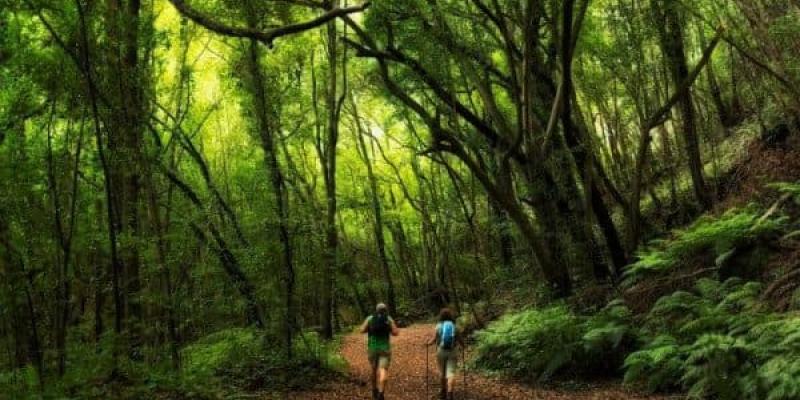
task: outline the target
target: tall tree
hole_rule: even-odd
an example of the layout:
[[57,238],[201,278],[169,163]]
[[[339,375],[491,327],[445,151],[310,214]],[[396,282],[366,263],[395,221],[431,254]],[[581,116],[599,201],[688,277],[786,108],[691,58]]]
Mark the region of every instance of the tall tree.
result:
[[[678,87],[689,78],[689,69],[686,54],[684,38],[684,24],[681,17],[680,3],[676,0],[655,0],[654,7],[661,46],[668,64],[674,86]],[[713,201],[706,186],[698,132],[697,128],[694,103],[691,91],[687,90],[682,96],[678,104],[681,115],[683,140],[685,148],[695,196],[697,200],[704,209],[709,209]]]
[[[339,100],[338,76],[339,60],[338,37],[336,21],[332,20],[327,24],[326,33],[326,50],[328,65],[327,88],[325,94],[325,102],[327,110],[326,137],[323,163],[323,171],[325,186],[326,206],[325,240],[326,246],[325,253],[322,300],[322,311],[323,335],[327,338],[332,338],[334,331],[333,326],[335,286],[335,279],[338,268],[338,247],[339,243],[336,213],[337,213],[336,175],[337,165],[337,147],[339,139],[339,122],[344,96]],[[332,0],[328,5],[331,10],[339,8],[340,0]]]
[[[280,140],[280,111],[276,96],[270,96],[269,90],[270,85],[261,65],[261,53],[259,43],[253,39],[249,39],[247,47],[245,61],[248,77],[246,86],[250,92],[255,118],[256,129],[264,155],[264,159],[271,186],[274,204],[278,219],[278,236],[281,244],[282,252],[281,262],[284,272],[283,278],[285,290],[285,301],[284,336],[287,356],[290,360],[293,356],[293,332],[295,325],[296,311],[294,305],[295,278],[294,253],[289,228],[290,223],[288,193],[286,188],[284,174],[278,159],[277,141]],[[251,30],[258,27],[257,10],[247,8],[248,25]]]
[[372,146],[368,147],[364,136],[371,135],[364,125],[358,110],[358,106],[351,96],[352,113],[356,127],[355,133],[359,155],[365,165],[369,184],[369,194],[373,214],[375,242],[383,274],[386,291],[387,300],[389,303],[390,313],[394,315],[397,301],[388,255],[387,254],[384,233],[384,227],[383,208],[381,202],[378,186],[378,182],[373,169],[373,158],[370,153],[374,153]]

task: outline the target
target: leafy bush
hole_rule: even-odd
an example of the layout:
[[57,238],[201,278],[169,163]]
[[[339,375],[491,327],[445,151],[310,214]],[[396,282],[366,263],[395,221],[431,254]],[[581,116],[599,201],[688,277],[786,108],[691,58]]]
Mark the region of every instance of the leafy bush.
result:
[[560,369],[580,358],[581,350],[580,339],[584,333],[581,320],[562,305],[541,310],[534,309],[507,315],[476,334],[478,339],[476,365],[491,371],[501,372],[520,377],[534,377],[540,380],[546,380]]
[[564,306],[557,306],[544,309],[531,309],[507,315],[477,334],[477,356],[474,362],[477,366],[488,370],[525,378],[534,378],[544,382],[559,373],[567,370],[577,374],[599,374],[618,371],[626,354],[635,346],[636,336],[630,322],[631,312],[620,302],[616,300],[592,317],[577,316]]
[[779,400],[800,399],[800,361],[796,354],[790,357],[784,356],[778,356],[764,363],[758,370],[758,376],[760,385],[765,389],[760,392],[767,393],[763,398],[767,400]]
[[212,334],[187,347],[183,352],[186,360],[185,375],[188,380],[199,385],[211,381],[224,381],[226,385],[244,389],[270,389],[303,388],[316,383],[331,374],[343,371],[346,364],[335,352],[335,346],[325,342],[315,333],[305,333],[294,338],[293,360],[287,360],[281,342],[272,340],[252,329],[236,328]]
[[758,399],[754,364],[751,363],[752,357],[751,348],[743,339],[728,335],[708,334],[700,337],[687,350],[688,356],[683,366],[683,384],[689,389],[688,394],[690,398],[702,399],[707,398],[732,399]]
[[787,182],[779,182],[768,185],[768,187],[775,189],[780,192],[791,195],[794,199],[800,203],[800,182],[791,183]]
[[614,300],[598,313],[587,319],[584,325],[585,334],[581,337],[584,354],[587,360],[594,360],[588,367],[600,371],[616,372],[623,365],[625,357],[638,346],[638,331],[632,323],[633,315],[621,300]]
[[218,371],[229,369],[257,355],[262,353],[263,338],[253,329],[239,328],[225,330],[209,335],[186,347],[182,352],[182,357],[184,361],[184,371],[188,379],[199,382],[206,382],[210,379],[214,378]]
[[710,216],[704,216],[700,218],[688,228],[675,231],[671,240],[659,240],[651,242],[647,248],[639,253],[639,260],[626,268],[623,285],[632,286],[651,274],[668,271],[683,262],[706,252],[713,252],[714,257],[720,257],[731,251],[736,244],[746,240],[750,240],[780,231],[785,227],[787,220],[781,217],[769,218],[761,223],[757,223],[762,214],[760,209],[754,205],[741,209],[733,209],[718,217]]
[[761,284],[733,279],[724,282],[702,279],[689,291],[679,291],[660,299],[643,321],[644,347],[628,356],[625,362],[625,383],[641,383],[651,391],[687,390],[690,398],[703,399],[711,398],[724,400],[753,399],[787,400],[800,398],[800,326],[800,317],[770,313],[759,302]]
[[758,301],[761,285],[753,282],[746,283],[739,279],[734,278],[723,282],[707,279],[699,279],[692,291],[678,291],[659,299],[644,320],[643,329],[646,337],[652,337],[643,349],[631,354],[625,361],[625,379],[626,383],[643,382],[650,391],[660,391],[687,388],[692,396],[698,398],[709,397],[711,393],[720,398],[729,398],[726,390],[730,388],[741,389],[726,379],[745,379],[735,383],[744,387],[753,387],[752,373],[741,371],[752,352],[748,343],[742,336],[763,320]]
[[118,360],[118,376],[112,380],[108,375],[112,369],[111,334],[103,338],[102,352],[97,352],[95,345],[73,343],[68,350],[69,367],[62,378],[48,377],[42,394],[34,368],[29,366],[16,371],[0,373],[0,398],[27,399],[159,399],[220,399],[231,393],[258,389],[263,391],[304,388],[326,380],[344,369],[345,361],[335,354],[336,345],[323,341],[314,332],[296,336],[293,361],[286,361],[282,344],[257,330],[246,328],[237,328],[220,331],[204,337],[181,350],[182,370],[177,372],[167,360],[151,363],[134,362],[124,358]]
[[13,399],[34,399],[38,397],[38,379],[34,367],[29,365],[18,370],[12,371],[8,371],[0,373],[0,388],[3,394]]
[[682,376],[683,360],[687,358],[686,349],[674,337],[667,335],[659,335],[650,341],[643,349],[633,353],[627,357],[624,364],[625,372],[624,381],[628,384],[636,382],[645,382],[647,387],[651,392],[675,390],[681,387],[679,383]]

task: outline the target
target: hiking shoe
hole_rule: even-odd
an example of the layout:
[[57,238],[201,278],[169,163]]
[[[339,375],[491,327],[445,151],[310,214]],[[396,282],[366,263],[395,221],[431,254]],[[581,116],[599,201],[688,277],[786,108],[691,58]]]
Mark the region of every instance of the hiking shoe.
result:
[[380,393],[377,388],[376,388],[372,390],[372,399],[374,400],[378,400],[379,398]]
[[380,400],[385,400],[384,393],[380,392],[379,391],[377,399]]

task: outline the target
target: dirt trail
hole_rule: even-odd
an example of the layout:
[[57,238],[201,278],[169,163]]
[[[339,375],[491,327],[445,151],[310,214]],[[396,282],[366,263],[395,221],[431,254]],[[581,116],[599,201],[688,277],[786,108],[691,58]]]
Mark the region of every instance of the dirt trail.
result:
[[[428,359],[431,373],[428,394],[426,399],[425,367],[426,353],[423,344],[429,339],[434,325],[415,325],[401,330],[400,336],[392,338],[393,357],[390,369],[390,380],[386,395],[387,400],[430,400],[438,398],[438,376],[433,355]],[[534,388],[497,379],[487,378],[472,372],[467,374],[467,391],[464,390],[464,376],[459,372],[457,395],[456,400],[559,400],[563,399],[594,400],[608,400],[663,399],[663,397],[637,395],[618,387],[597,387],[574,391]],[[369,384],[370,371],[366,356],[366,335],[351,334],[343,340],[342,354],[349,364],[352,379],[348,382],[335,383],[315,392],[295,393],[289,397],[294,400],[371,400],[371,390]]]

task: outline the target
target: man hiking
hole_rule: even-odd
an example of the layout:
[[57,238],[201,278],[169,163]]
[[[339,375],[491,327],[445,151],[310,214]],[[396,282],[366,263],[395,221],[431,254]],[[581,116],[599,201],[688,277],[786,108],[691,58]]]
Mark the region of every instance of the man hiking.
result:
[[463,347],[463,342],[457,333],[455,321],[452,311],[448,308],[444,308],[440,311],[439,320],[436,326],[434,334],[432,338],[426,346],[437,345],[437,362],[441,378],[441,387],[440,398],[443,400],[454,400],[454,394],[455,378],[457,359],[456,342],[460,343]]
[[376,306],[376,313],[365,320],[360,329],[360,333],[368,333],[368,357],[372,371],[371,380],[372,382],[373,400],[384,400],[384,394],[388,377],[388,370],[391,360],[391,353],[390,336],[398,336],[399,331],[394,321],[388,314],[388,309],[385,304],[381,303]]

